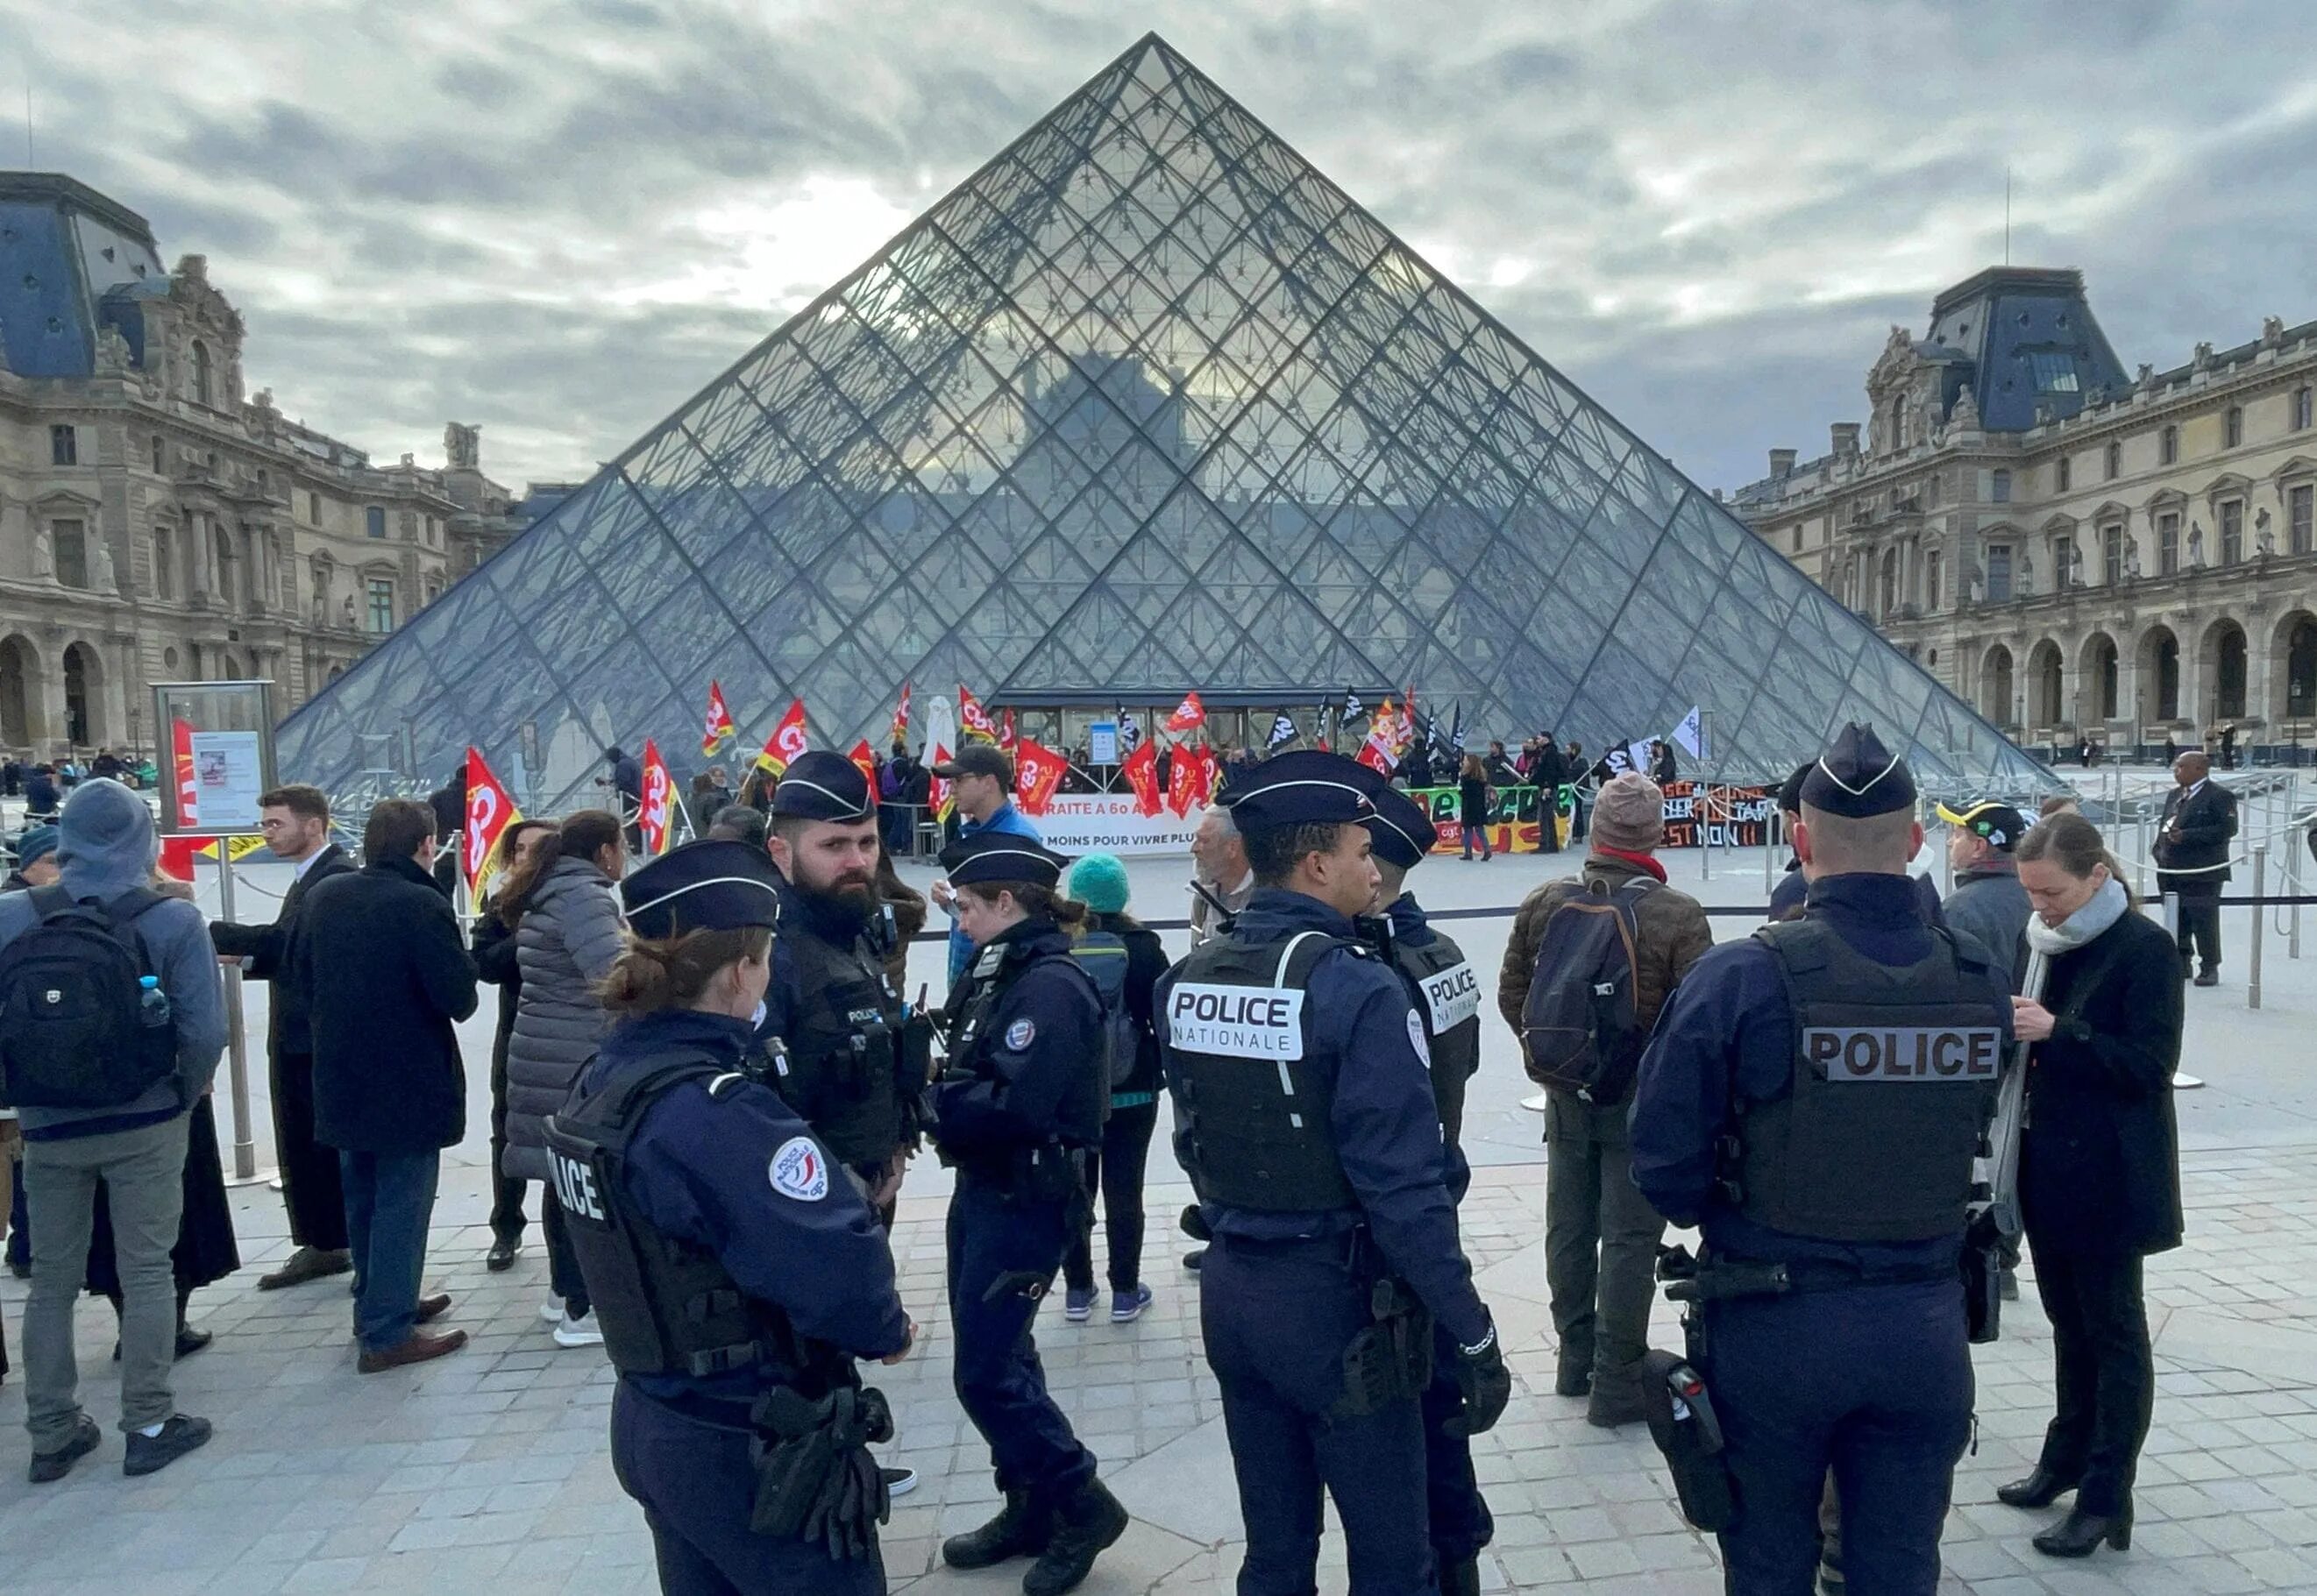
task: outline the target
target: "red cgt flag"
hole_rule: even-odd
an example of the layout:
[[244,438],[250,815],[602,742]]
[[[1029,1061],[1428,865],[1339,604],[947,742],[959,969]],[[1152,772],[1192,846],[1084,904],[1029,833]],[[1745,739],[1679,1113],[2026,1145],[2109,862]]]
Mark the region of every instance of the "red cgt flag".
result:
[[1186,817],[1190,807],[1204,803],[1209,786],[1208,771],[1212,769],[1212,754],[1203,745],[1194,748],[1187,745],[1176,747],[1170,763],[1166,806],[1179,817]]
[[1207,719],[1198,691],[1192,691],[1165,722],[1165,730],[1179,733],[1203,727]]
[[1120,771],[1127,780],[1135,796],[1137,812],[1144,817],[1156,816],[1163,807],[1157,771],[1158,745],[1155,739],[1146,739],[1139,744],[1120,765]]
[[959,707],[959,726],[962,740],[979,739],[994,743],[998,740],[998,729],[981,705],[966,686],[961,682],[958,692]]
[[873,797],[876,789],[877,775],[874,754],[868,741],[864,738],[857,742],[846,757],[861,771]]
[[1019,741],[1015,710],[1010,708],[1005,711],[1002,728],[997,738],[998,747],[1009,753],[1015,752]]
[[783,774],[791,762],[806,750],[808,744],[805,707],[797,697],[778,722],[756,762],[758,768],[776,777]]
[[720,691],[720,684],[712,680],[702,729],[702,753],[711,758],[730,743],[737,734],[737,728]]
[[912,689],[911,682],[906,678],[900,689],[897,705],[889,731],[889,743],[900,744],[906,741],[911,721]]
[[470,745],[467,752],[465,786],[465,816],[462,828],[461,867],[472,902],[480,903],[489,879],[500,866],[499,849],[505,830],[522,817],[511,794],[489,769],[479,750]]
[[646,857],[656,857],[666,851],[672,829],[673,780],[653,739],[645,739],[642,761],[642,786],[638,825]]
[[1033,816],[1043,815],[1069,768],[1067,759],[1029,737],[1020,737],[1015,748],[1016,772],[1016,802],[1025,813]]
[[[945,824],[953,809],[954,798],[953,781],[934,774],[929,779],[928,806],[935,820]],[[932,746],[929,766],[935,769],[948,763],[952,756],[946,745],[936,741]]]

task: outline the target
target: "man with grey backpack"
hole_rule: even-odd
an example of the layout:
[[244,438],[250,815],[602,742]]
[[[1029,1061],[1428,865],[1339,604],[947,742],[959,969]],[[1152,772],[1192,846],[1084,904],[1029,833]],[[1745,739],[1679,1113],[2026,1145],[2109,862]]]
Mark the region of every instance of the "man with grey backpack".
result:
[[201,911],[149,890],[157,843],[146,802],[114,780],[80,783],[59,820],[60,877],[54,886],[0,896],[0,1102],[20,1112],[26,1192],[37,1217],[31,1290],[23,1322],[27,1427],[32,1438],[31,1482],[55,1482],[101,1443],[101,1429],[78,1405],[72,1318],[85,1272],[98,1181],[108,1190],[122,1297],[121,1338],[125,1475],[150,1474],[209,1440],[210,1423],[175,1412],[169,1378],[175,1350],[177,1304],[170,1256],[180,1226],[190,1108],[209,1087],[226,1039],[226,1017],[217,963]]
[[1654,1267],[1665,1225],[1631,1181],[1627,1104],[1643,1043],[1679,978],[1713,943],[1706,916],[1697,899],[1668,887],[1655,853],[1663,837],[1663,792],[1645,776],[1629,771],[1606,782],[1594,800],[1589,853],[1579,878],[1552,881],[1529,894],[1515,922],[1499,981],[1499,1010],[1522,1041],[1527,1074],[1547,1090],[1546,1264],[1551,1306],[1559,1341],[1556,1394],[1588,1397],[1588,1422],[1607,1429],[1642,1419],[1639,1372],[1655,1289]]

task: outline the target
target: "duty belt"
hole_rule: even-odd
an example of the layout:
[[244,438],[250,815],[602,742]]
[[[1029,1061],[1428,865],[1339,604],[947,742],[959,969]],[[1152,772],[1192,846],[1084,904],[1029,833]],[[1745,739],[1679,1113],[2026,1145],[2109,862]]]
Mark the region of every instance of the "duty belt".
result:
[[1857,1288],[1960,1279],[1955,1265],[1918,1265],[1897,1268],[1864,1270],[1822,1261],[1768,1262],[1713,1258],[1691,1261],[1685,1250],[1677,1248],[1660,1256],[1659,1272],[1668,1300],[1688,1303],[1784,1296],[1791,1293]]

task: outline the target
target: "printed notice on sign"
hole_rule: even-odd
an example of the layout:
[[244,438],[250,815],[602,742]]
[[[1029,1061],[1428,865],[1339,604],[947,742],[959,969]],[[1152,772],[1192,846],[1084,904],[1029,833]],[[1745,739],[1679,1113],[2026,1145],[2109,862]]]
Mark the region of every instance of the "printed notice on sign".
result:
[[264,790],[260,733],[253,731],[196,731],[191,734],[191,754],[198,796],[196,811],[203,829],[210,831],[255,831],[261,824],[259,798]]
[[1170,1044],[1179,1050],[1212,1056],[1293,1062],[1302,1058],[1302,1012],[1305,994],[1299,989],[1186,983],[1176,985],[1169,994],[1167,1016]]

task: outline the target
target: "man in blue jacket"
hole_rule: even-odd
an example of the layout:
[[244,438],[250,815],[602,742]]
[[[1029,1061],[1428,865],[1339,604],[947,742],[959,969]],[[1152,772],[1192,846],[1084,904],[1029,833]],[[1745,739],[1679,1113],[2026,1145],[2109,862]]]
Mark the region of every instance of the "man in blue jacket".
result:
[[[178,1316],[170,1255],[180,1226],[190,1106],[208,1089],[228,1035],[219,975],[203,917],[192,904],[159,897],[150,890],[157,851],[154,820],[144,801],[115,781],[96,779],[76,787],[58,822],[59,889],[74,904],[96,905],[139,946],[140,968],[157,978],[174,1031],[175,1067],[128,1101],[96,1108],[19,1106],[27,1204],[37,1213],[31,1289],[23,1323],[27,1426],[32,1438],[31,1482],[56,1481],[101,1442],[101,1431],[77,1403],[72,1317],[87,1255],[97,1184],[103,1181],[109,1196],[121,1288],[121,1427],[127,1438],[124,1474],[150,1474],[210,1439],[210,1422],[176,1413],[169,1382]],[[45,907],[33,891],[0,896],[0,950],[34,930]]]
[[[954,783],[953,798],[960,819],[959,842],[986,833],[1017,835],[1042,843],[1039,829],[1014,805],[1015,771],[1013,758],[991,743],[978,741],[967,743],[951,761],[931,767],[932,774]],[[950,882],[937,879],[931,887],[934,905],[953,915],[947,965],[950,985],[954,987],[973,955],[973,944],[956,923]]]

